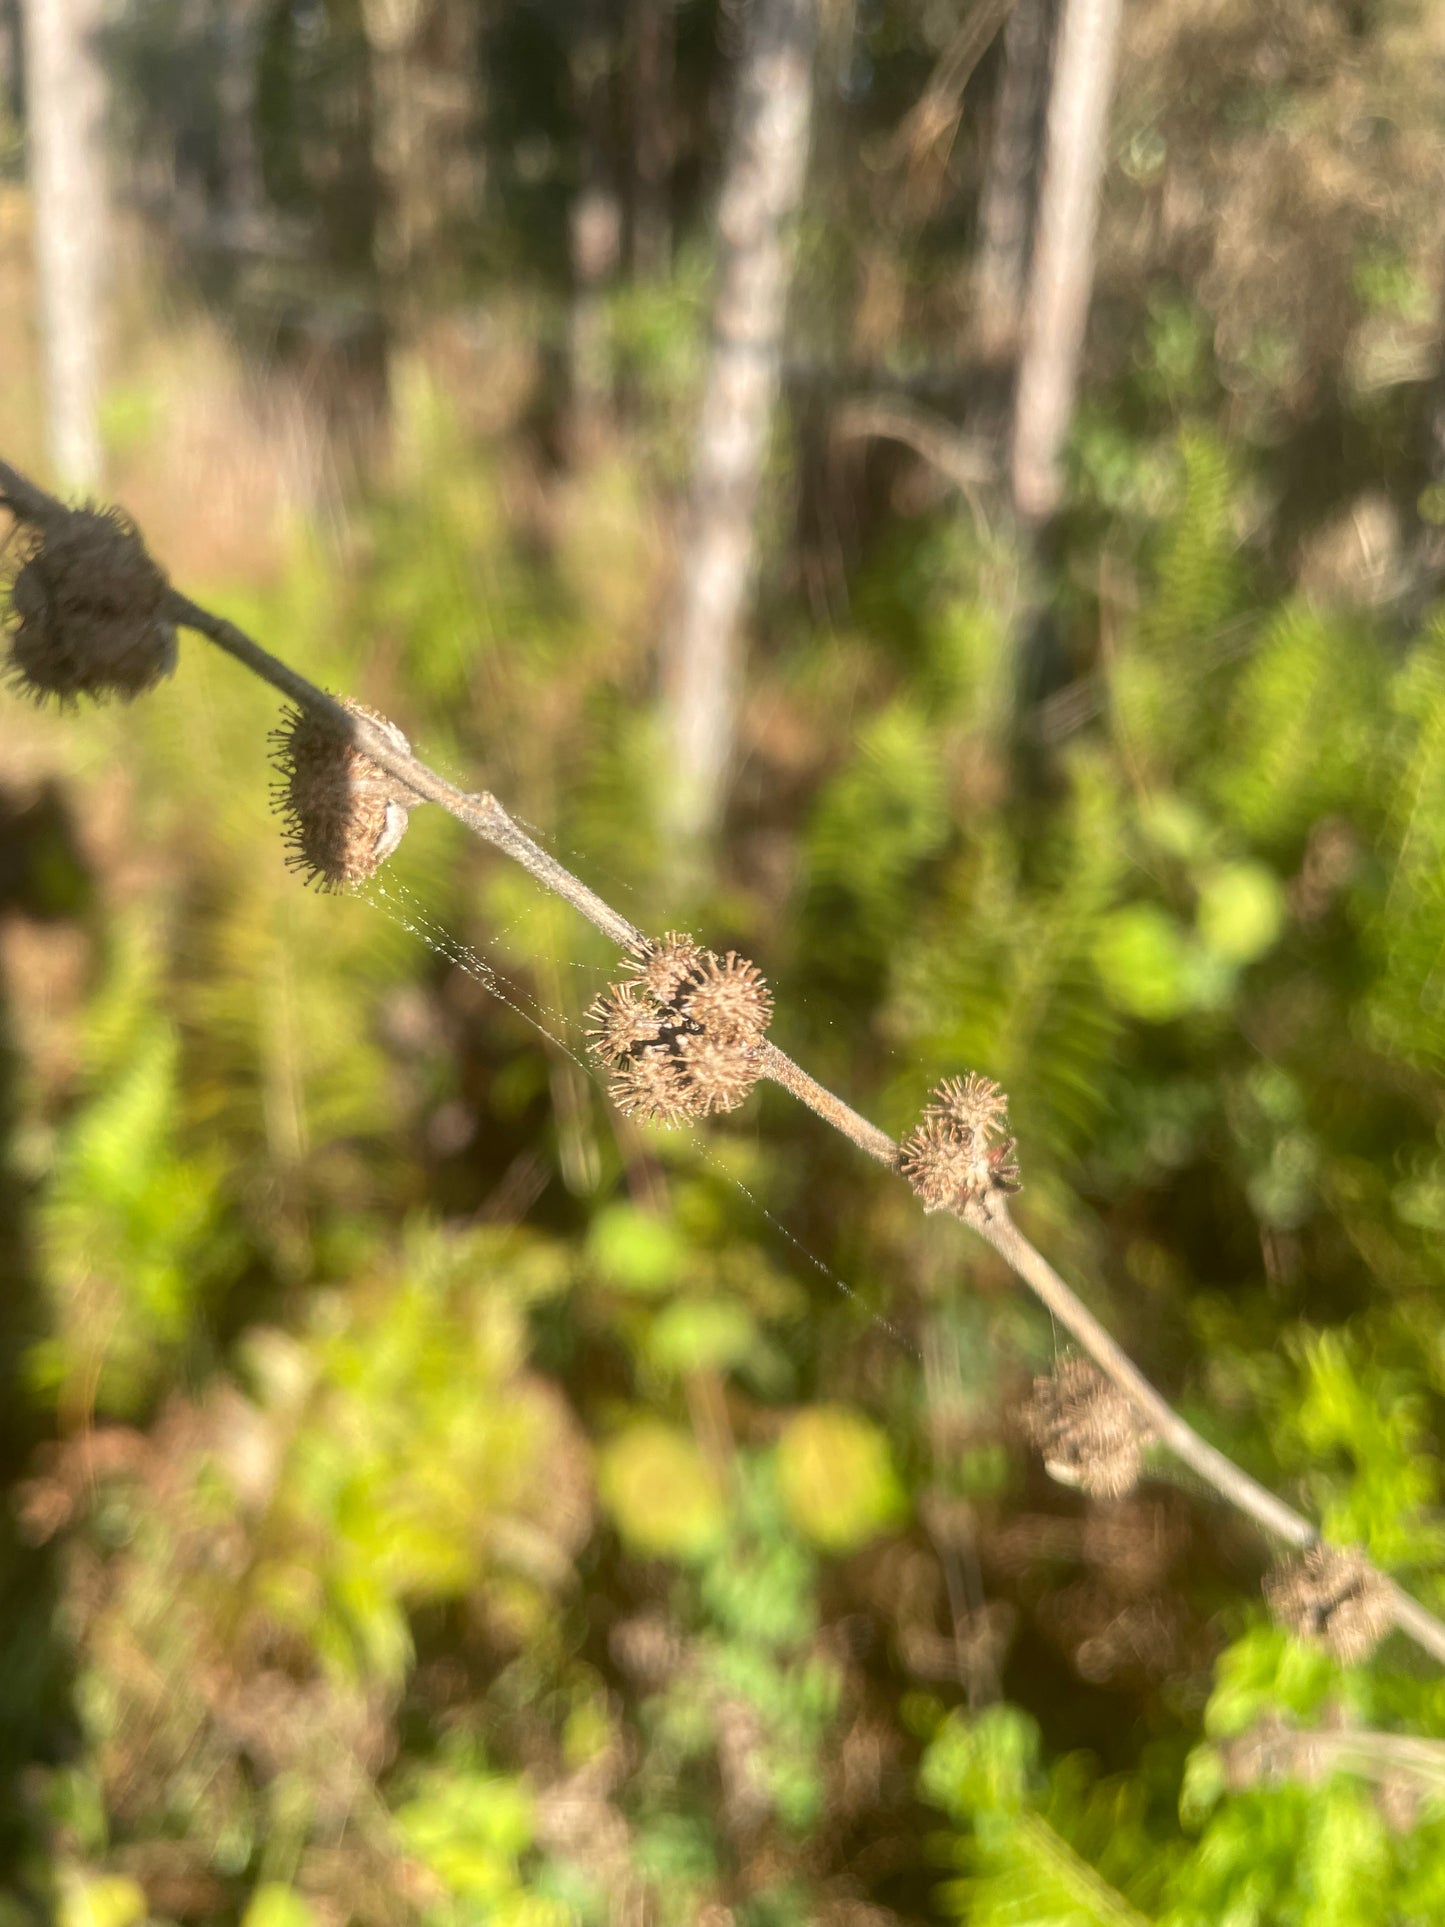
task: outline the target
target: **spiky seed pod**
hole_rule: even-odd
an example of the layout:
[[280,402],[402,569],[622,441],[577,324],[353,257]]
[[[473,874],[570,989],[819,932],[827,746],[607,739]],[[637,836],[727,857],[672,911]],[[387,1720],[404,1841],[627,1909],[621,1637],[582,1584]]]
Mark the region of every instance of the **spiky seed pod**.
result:
[[624,1114],[671,1126],[704,1115],[704,1104],[683,1062],[662,1043],[636,1052],[614,1070],[610,1088],[613,1100]]
[[679,995],[689,1018],[720,1046],[752,1046],[761,1041],[772,1017],[772,997],[762,973],[749,961],[730,951],[723,959],[706,951]]
[[746,1098],[757,1079],[757,1073],[749,1058],[735,1043],[722,1041],[710,1034],[685,1032],[677,1040],[677,1055],[698,1102],[698,1115],[727,1112],[738,1107]]
[[1010,1136],[1005,1136],[1000,1143],[990,1149],[986,1155],[991,1185],[994,1190],[1008,1194],[1016,1194],[1022,1188],[1020,1167],[1016,1155],[1016,1140]]
[[1339,1548],[1319,1542],[1268,1574],[1263,1582],[1266,1599],[1274,1618],[1299,1637],[1319,1640],[1344,1664],[1352,1666],[1367,1659],[1394,1622],[1388,1584],[1357,1547]]
[[[368,879],[399,844],[416,797],[379,768],[322,714],[306,709],[288,711],[272,738],[280,779],[273,793],[275,805],[283,818],[288,866],[302,873],[305,881],[328,891],[354,886]],[[406,752],[410,746],[400,729],[380,714],[346,697],[342,707],[379,727],[398,750]]]
[[753,964],[731,952],[723,959],[682,933],[670,932],[659,942],[642,942],[626,961],[630,976],[601,995],[589,1010],[589,1043],[594,1054],[612,1071],[611,1094],[623,1111],[666,1124],[735,1109],[758,1079],[760,1049],[773,1004],[765,980]]
[[679,992],[695,971],[704,954],[703,948],[690,935],[668,931],[660,941],[646,940],[628,957],[627,965],[643,988],[662,1005],[669,1006],[675,1002]]
[[961,1078],[948,1078],[934,1089],[918,1126],[902,1140],[897,1167],[924,1204],[925,1211],[961,1210],[968,1204],[996,1194],[1017,1192],[1021,1187],[1014,1139],[1007,1135],[1007,1096],[993,1080],[972,1072]]
[[89,507],[58,512],[28,530],[10,586],[8,669],[14,684],[40,701],[53,697],[63,703],[115,695],[128,700],[145,692],[174,670],[177,656],[176,632],[164,612],[168,583],[131,521],[118,510]]
[[1006,1134],[1008,1097],[995,1081],[975,1072],[969,1072],[964,1076],[944,1079],[937,1087],[925,1112],[925,1117],[935,1117],[983,1140]]
[[961,1134],[943,1118],[928,1115],[901,1143],[899,1168],[928,1212],[957,1208],[989,1187],[989,1169],[986,1155],[979,1150],[970,1134]]
[[625,982],[611,987],[594,1001],[586,1015],[589,1044],[595,1055],[610,1068],[616,1068],[641,1048],[659,1042],[662,1022],[656,1006],[641,999],[637,983]]
[[1046,1469],[1056,1481],[1079,1488],[1092,1497],[1117,1498],[1132,1490],[1141,1476],[1143,1439],[1138,1421],[1128,1399],[1087,1359],[1075,1357],[1063,1360],[1052,1374],[1037,1378],[1019,1416],[1024,1434],[1040,1451]]

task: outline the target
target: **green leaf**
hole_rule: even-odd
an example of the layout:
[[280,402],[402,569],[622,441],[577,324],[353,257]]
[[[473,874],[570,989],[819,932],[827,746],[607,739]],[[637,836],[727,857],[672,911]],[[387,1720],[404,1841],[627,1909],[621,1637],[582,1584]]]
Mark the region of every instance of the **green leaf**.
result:
[[318,1917],[310,1903],[292,1887],[277,1883],[265,1883],[255,1891],[241,1918],[241,1927],[312,1927]]
[[114,1875],[96,1876],[75,1875],[63,1880],[58,1917],[59,1927],[131,1927],[147,1918],[149,1909],[145,1891],[136,1880]]
[[594,1220],[588,1237],[588,1255],[603,1281],[619,1289],[640,1294],[662,1293],[682,1281],[685,1250],[671,1219],[624,1202],[607,1206]]
[[1285,907],[1283,891],[1272,871],[1258,863],[1235,863],[1213,870],[1201,886],[1197,915],[1199,934],[1210,950],[1232,964],[1248,964],[1265,954],[1276,942],[1284,924]]
[[601,1451],[599,1465],[599,1491],[622,1536],[633,1550],[647,1556],[692,1560],[705,1556],[719,1541],[726,1525],[726,1509],[716,1478],[694,1441],[687,1435],[657,1420],[635,1422]]
[[905,1511],[904,1495],[894,1471],[886,1438],[866,1416],[839,1405],[818,1405],[798,1413],[785,1425],[777,1450],[778,1486],[790,1518],[806,1536],[831,1552],[852,1552],[897,1523]]
[[653,1321],[646,1338],[647,1357],[658,1370],[677,1375],[706,1370],[722,1370],[743,1362],[755,1345],[759,1333],[752,1317],[743,1306],[725,1300],[682,1301],[663,1310]]
[[1192,1008],[1196,1000],[1191,951],[1187,934],[1167,912],[1152,903],[1135,903],[1102,918],[1093,945],[1093,961],[1101,983],[1116,1005],[1131,1014],[1157,1024],[1173,1020]]

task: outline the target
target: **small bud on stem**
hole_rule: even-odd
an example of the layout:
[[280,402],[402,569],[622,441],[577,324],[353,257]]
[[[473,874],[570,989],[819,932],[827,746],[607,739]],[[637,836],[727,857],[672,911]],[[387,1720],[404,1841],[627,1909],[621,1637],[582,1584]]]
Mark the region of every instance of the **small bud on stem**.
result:
[[1073,1357],[1062,1361],[1052,1374],[1037,1378],[1020,1416],[1026,1436],[1039,1449],[1050,1476],[1093,1497],[1119,1498],[1133,1489],[1142,1473],[1141,1432],[1134,1413],[1125,1396],[1085,1358]]
[[[417,797],[380,770],[357,746],[344,738],[322,712],[302,709],[287,712],[272,738],[280,779],[273,792],[274,803],[283,818],[289,851],[287,864],[323,890],[340,890],[366,881],[398,846]],[[365,716],[404,752],[410,749],[404,734],[383,716],[350,699],[341,699],[349,713]]]

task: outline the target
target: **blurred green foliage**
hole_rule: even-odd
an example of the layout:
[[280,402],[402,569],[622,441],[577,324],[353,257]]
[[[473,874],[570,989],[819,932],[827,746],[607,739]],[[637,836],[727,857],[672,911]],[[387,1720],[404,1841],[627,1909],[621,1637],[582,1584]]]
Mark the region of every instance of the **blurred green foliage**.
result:
[[[1142,1492],[1109,1506],[1049,1486],[1012,1421],[1058,1335],[988,1256],[770,1090],[733,1117],[670,1136],[618,1120],[585,1056],[585,1013],[616,959],[527,877],[424,811],[378,882],[353,899],[302,893],[266,809],[270,693],[190,644],[174,682],[124,712],[36,716],[7,701],[0,918],[5,1513],[0,1529],[0,1924],[537,1927],[576,1921],[863,1927],[934,1918],[1035,1927],[1424,1927],[1445,1917],[1445,1686],[1401,1638],[1351,1669],[1267,1622],[1262,1545],[1159,1458]],[[1392,25],[1311,7],[1197,45],[1187,24],[1123,68],[1092,384],[1071,439],[1069,508],[1046,551],[1021,540],[992,495],[962,503],[873,458],[852,475],[827,438],[828,387],[794,368],[774,472],[735,807],[710,881],[678,880],[663,812],[654,669],[704,333],[707,249],[689,225],[719,63],[712,9],[678,8],[677,262],[601,293],[616,414],[584,456],[559,427],[560,207],[585,168],[566,8],[490,12],[487,218],[380,303],[415,322],[388,344],[385,460],[369,468],[316,428],[314,514],[245,515],[235,567],[220,487],[172,501],[182,380],[141,354],[107,404],[110,451],[139,498],[167,506],[174,573],[317,679],[386,710],[448,776],[490,788],[634,922],[747,948],[777,989],[777,1038],[863,1111],[902,1131],[938,1076],[976,1068],[1006,1084],[1025,1171],[1019,1218],[1193,1423],[1258,1476],[1445,1610],[1439,1435],[1445,1384],[1445,625],[1430,547],[1441,493],[1409,439],[1426,397],[1405,351],[1430,317],[1433,232],[1413,201],[1380,233],[1378,182],[1411,163],[1419,109]],[[885,147],[954,29],[946,8],[858,8],[827,115],[796,307],[808,341],[837,350],[866,284],[897,326],[848,345],[901,380],[954,340],[971,239],[946,196],[913,216]],[[278,209],[318,215],[327,300],[367,285],[359,8],[272,8],[261,47],[260,167]],[[203,288],[250,344],[300,299],[275,259]],[[167,143],[163,99],[218,83],[168,6],[131,48],[177,43],[136,138]],[[1381,587],[1333,516],[1382,488],[1412,540]],[[1256,204],[1286,133],[1291,157],[1329,148],[1337,205]],[[966,113],[948,178],[973,193],[981,151]],[[1131,255],[1198,202],[1216,225]],[[456,316],[436,288],[466,267],[486,290]]]
[[[1426,1921],[1440,1908],[1441,1814],[1427,1785],[1400,1831],[1358,1770],[1241,1784],[1220,1749],[1267,1718],[1445,1738],[1445,1700],[1404,1649],[1348,1673],[1265,1626],[1244,1549],[1205,1505],[1162,1529],[1148,1499],[1117,1512],[1115,1552],[1008,1563],[1007,1523],[1040,1501],[1006,1424],[1009,1399],[1050,1338],[993,1274],[880,1180],[861,1184],[776,1105],[704,1137],[625,1139],[574,1052],[606,954],[443,824],[418,827],[369,903],[297,895],[262,810],[255,693],[214,695],[226,666],[190,660],[173,688],[135,712],[34,724],[86,781],[123,754],[170,877],[103,893],[64,1082],[30,1087],[37,1329],[23,1361],[27,1399],[55,1437],[20,1492],[28,1535],[61,1543],[68,1684],[28,1683],[71,1734],[69,1762],[24,1783],[29,1882],[75,1921],[139,1920],[182,1876],[249,1923],[413,1917],[436,1922],[603,1919],[628,1891],[680,1923],[744,1879],[750,1920],[813,1919],[819,1842],[875,1833],[902,1856],[882,1892],[976,1922]],[[978,1065],[1008,1081],[1028,1164],[1024,1210],[1151,1368],[1225,1447],[1434,1597],[1440,1491],[1428,1433],[1445,1363],[1438,1337],[1437,907],[1445,806],[1433,743],[1445,724],[1438,627],[1390,644],[1363,619],[1264,595],[1232,533],[1238,485],[1216,442],[1193,426],[1156,512],[1120,527],[1141,556],[1137,601],[1095,674],[1092,719],[1057,745],[1045,786],[1012,774],[1013,708],[999,698],[998,549],[940,521],[889,584],[910,642],[876,718],[844,740],[800,827],[792,913],[763,954],[781,982],[781,1022],[899,1125],[932,1070]],[[555,576],[542,601],[572,624],[571,686],[553,732],[519,730],[556,672],[552,622],[512,629],[500,683],[439,588],[449,568],[392,564],[399,529],[442,559],[464,514],[467,570],[522,571],[483,456],[457,472],[443,491],[429,463],[374,509],[374,551],[343,579],[309,546],[243,614],[313,671],[392,703],[365,672],[372,636],[405,634],[395,707],[446,756],[512,765],[567,850],[633,907],[666,901],[645,837],[612,838],[632,720],[602,700],[620,645]],[[985,1604],[930,1591],[928,1545],[1000,1587],[1015,1635],[989,1647]],[[923,1367],[778,1230],[785,1222],[924,1344]],[[487,1206],[523,1161],[548,1186],[524,1224]],[[460,1153],[427,1123],[466,1116]]]

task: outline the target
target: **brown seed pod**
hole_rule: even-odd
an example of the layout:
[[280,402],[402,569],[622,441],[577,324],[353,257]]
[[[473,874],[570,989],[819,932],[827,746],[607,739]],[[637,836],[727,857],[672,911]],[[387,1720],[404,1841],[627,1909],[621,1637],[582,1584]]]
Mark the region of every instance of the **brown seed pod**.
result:
[[678,998],[688,1017],[719,1045],[752,1046],[761,1041],[772,1017],[772,997],[762,973],[749,961],[730,951],[721,959],[711,952],[704,952],[691,979],[683,986]]
[[1020,1167],[1016,1155],[1016,1140],[1009,1135],[985,1154],[989,1169],[991,1185],[994,1190],[1008,1194],[1016,1194],[1022,1188]]
[[1025,1436],[1039,1449],[1047,1472],[1058,1482],[1076,1487],[1093,1497],[1119,1497],[1132,1490],[1141,1476],[1143,1435],[1129,1400],[1087,1359],[1075,1357],[1062,1361],[1052,1374],[1035,1378],[1031,1394],[1018,1415]]
[[[288,711],[272,737],[280,780],[273,793],[275,805],[283,817],[288,848],[287,864],[323,890],[338,890],[364,882],[397,849],[416,796],[380,769],[323,714],[305,709]],[[344,697],[341,706],[379,727],[401,752],[410,746],[398,727],[375,711]]]
[[899,1168],[923,1204],[926,1212],[959,1208],[969,1200],[984,1194],[991,1184],[987,1155],[978,1148],[971,1134],[962,1134],[941,1117],[927,1115],[903,1141],[900,1150]]
[[1264,1592],[1273,1617],[1298,1637],[1315,1639],[1327,1647],[1344,1665],[1358,1664],[1369,1657],[1394,1622],[1388,1584],[1357,1547],[1341,1548],[1319,1542],[1265,1576]]
[[990,1136],[1006,1134],[1008,1106],[1008,1096],[994,1080],[975,1072],[968,1072],[963,1076],[944,1079],[936,1088],[924,1116],[937,1118],[985,1142]]
[[640,985],[662,1005],[674,1005],[680,991],[694,973],[704,954],[703,947],[685,933],[667,932],[661,940],[645,940],[629,958],[627,967],[635,973]]
[[1007,1135],[1007,1096],[994,1081],[972,1072],[963,1077],[945,1079],[932,1093],[921,1120],[900,1146],[898,1167],[928,1211],[959,1210],[971,1202],[996,1194],[1017,1192],[1021,1187],[1013,1137]]
[[707,1033],[688,1033],[681,1034],[677,1042],[677,1058],[684,1067],[698,1103],[698,1115],[727,1112],[736,1108],[744,1101],[757,1080],[757,1071],[747,1051]]
[[623,1112],[668,1124],[737,1108],[759,1078],[759,1052],[773,1005],[765,981],[754,965],[732,952],[722,959],[682,933],[670,932],[659,942],[644,942],[628,958],[629,978],[610,987],[589,1010],[589,1043],[594,1054],[612,1071],[611,1094]]
[[177,654],[176,632],[164,611],[168,582],[131,522],[119,510],[89,507],[58,512],[28,529],[10,586],[8,672],[17,687],[42,702],[53,697],[63,703],[115,695],[127,700],[145,692],[174,670]]
[[660,1038],[662,1019],[654,1003],[642,1000],[637,983],[625,982],[612,986],[596,999],[587,1012],[587,1031],[590,1047],[598,1058],[610,1068],[616,1068],[642,1047],[656,1044]]
[[615,1068],[610,1085],[611,1096],[621,1111],[644,1121],[673,1125],[704,1115],[705,1107],[684,1063],[662,1043],[636,1052]]

